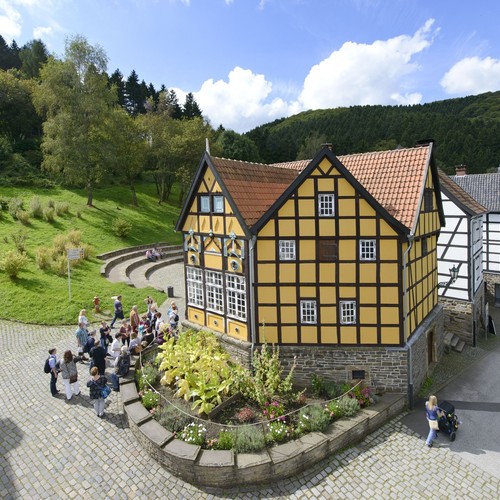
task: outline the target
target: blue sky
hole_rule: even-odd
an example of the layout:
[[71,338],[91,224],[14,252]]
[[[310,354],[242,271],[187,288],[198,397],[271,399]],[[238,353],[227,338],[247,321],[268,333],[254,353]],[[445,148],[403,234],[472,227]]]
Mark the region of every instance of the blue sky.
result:
[[41,38],[52,53],[63,56],[66,37],[77,34],[85,36],[91,45],[100,45],[109,56],[108,73],[119,68],[126,78],[134,68],[142,80],[176,90],[182,103],[186,92],[193,92],[204,114],[213,125],[244,132],[264,123],[305,110],[368,104],[413,104],[500,90],[500,1],[430,0],[0,0],[0,34],[10,43],[14,38],[19,46],[34,38]]

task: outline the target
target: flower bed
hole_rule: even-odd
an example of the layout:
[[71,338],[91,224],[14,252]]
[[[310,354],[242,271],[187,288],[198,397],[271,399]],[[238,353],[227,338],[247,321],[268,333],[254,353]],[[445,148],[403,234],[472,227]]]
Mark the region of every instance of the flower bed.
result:
[[[306,391],[295,391],[292,384],[293,368],[285,378],[279,361],[279,350],[264,345],[254,358],[255,371],[252,375],[239,366],[233,364],[221,349],[214,337],[207,333],[190,331],[181,335],[177,343],[172,339],[159,348],[154,359],[144,363],[136,378],[142,403],[155,419],[178,439],[208,450],[231,450],[238,453],[258,452],[265,448],[290,441],[311,432],[324,432],[334,420],[344,417],[352,417],[363,407],[369,406],[374,400],[371,390],[360,383],[353,387],[345,384],[339,385],[313,377],[311,387],[306,390],[315,398],[306,398]],[[226,408],[218,412],[212,411],[233,394],[239,395]]]

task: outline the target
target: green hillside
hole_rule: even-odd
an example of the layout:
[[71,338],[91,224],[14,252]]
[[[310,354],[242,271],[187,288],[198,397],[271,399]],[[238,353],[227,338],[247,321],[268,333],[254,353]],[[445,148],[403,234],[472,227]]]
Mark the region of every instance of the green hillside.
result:
[[455,165],[466,164],[470,173],[479,173],[497,167],[500,163],[500,91],[496,92],[411,106],[357,106],[304,112],[291,117],[260,126],[245,134],[257,145],[261,161],[268,163],[310,158],[324,142],[332,143],[334,152],[338,155],[395,148],[399,145],[405,147],[412,147],[418,140],[434,139],[436,147],[435,151],[438,166],[451,174]]
[[[181,243],[181,236],[173,230],[179,214],[178,205],[158,204],[155,185],[146,183],[137,185],[138,207],[132,206],[130,190],[120,187],[95,189],[93,207],[86,206],[86,192],[81,190],[12,188],[0,187],[0,201],[3,208],[0,212],[0,262],[11,251],[21,253],[16,244],[23,238],[27,263],[17,278],[11,280],[0,264],[0,318],[40,324],[75,324],[81,308],[91,310],[93,297],[97,295],[101,298],[103,309],[111,313],[114,295],[122,294],[125,307],[143,303],[145,296],[150,293],[159,304],[167,298],[165,294],[151,289],[138,290],[123,283],[111,283],[100,275],[101,261],[94,256],[107,251],[135,245],[157,242]],[[71,270],[71,303],[68,299],[67,261],[63,259],[58,273],[57,265],[41,270],[38,264],[40,249],[53,247],[55,241],[75,230],[81,235],[81,243],[78,247],[84,246],[88,249],[90,258]],[[68,212],[54,215],[54,220],[49,222],[45,217],[31,216],[23,223],[12,216],[7,206],[15,198],[23,203],[22,211],[29,214],[33,206],[32,201],[35,196],[45,210],[51,204],[56,208],[66,205]],[[115,235],[113,224],[118,219],[123,219],[131,223],[131,232],[126,238]]]

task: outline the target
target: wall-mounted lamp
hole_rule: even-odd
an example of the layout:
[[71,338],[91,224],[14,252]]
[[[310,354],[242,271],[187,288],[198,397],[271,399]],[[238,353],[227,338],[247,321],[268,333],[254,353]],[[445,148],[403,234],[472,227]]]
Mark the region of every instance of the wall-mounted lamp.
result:
[[458,275],[460,266],[456,267],[454,264],[453,267],[449,269],[450,274],[450,278],[448,282],[439,282],[438,284],[438,288],[445,288],[456,282]]

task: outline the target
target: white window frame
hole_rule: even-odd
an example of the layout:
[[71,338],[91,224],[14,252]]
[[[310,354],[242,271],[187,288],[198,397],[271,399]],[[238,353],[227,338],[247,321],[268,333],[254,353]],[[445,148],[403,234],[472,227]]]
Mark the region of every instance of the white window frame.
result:
[[217,271],[205,270],[205,281],[206,303],[206,308],[215,312],[224,314],[223,282],[222,273]]
[[340,313],[340,323],[344,325],[351,324],[356,324],[357,319],[357,306],[356,301],[340,301],[339,305]]
[[221,195],[214,195],[213,198],[213,212],[216,213],[224,213],[224,197]]
[[317,324],[317,304],[316,300],[300,300],[300,319],[302,324]]
[[203,277],[202,270],[196,267],[186,266],[187,295],[187,300],[188,304],[199,307],[203,307],[204,303],[203,282]]
[[376,253],[377,255],[376,248],[377,250],[376,244],[376,240],[372,239],[363,239],[359,241],[360,260],[365,261],[372,261],[376,260]]
[[335,216],[335,197],[334,193],[319,193],[318,196],[318,215],[321,217],[331,217]]
[[238,275],[226,274],[225,278],[226,284],[226,299],[227,315],[246,322],[247,316],[247,309],[246,286],[245,277]]
[[200,212],[205,213],[210,213],[210,196],[208,195],[200,195]]
[[289,260],[296,260],[296,240],[279,240],[279,259],[284,261]]

